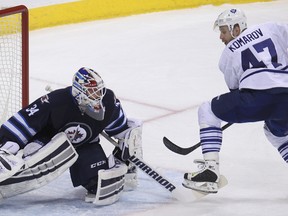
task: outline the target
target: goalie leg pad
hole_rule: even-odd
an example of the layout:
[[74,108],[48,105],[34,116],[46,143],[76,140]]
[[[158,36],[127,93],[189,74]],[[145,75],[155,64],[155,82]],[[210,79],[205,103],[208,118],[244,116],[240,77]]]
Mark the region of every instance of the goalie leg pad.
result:
[[99,170],[98,173],[98,177],[97,190],[96,195],[92,196],[90,195],[92,194],[87,194],[86,198],[85,199],[86,202],[92,202],[96,205],[98,206],[109,205],[114,203],[119,200],[124,188],[125,179],[125,175],[127,172],[127,166],[123,163],[119,161],[116,161],[116,163],[114,167],[109,169],[103,170]]
[[124,188],[125,179],[125,175],[127,171],[127,166],[124,164],[117,164],[116,166],[111,169],[107,170],[100,170],[98,174],[98,181],[96,197],[93,203],[96,205],[109,205],[114,203],[119,200]]
[[24,158],[25,162],[25,168],[21,170],[11,177],[0,183],[0,198],[6,198],[30,191],[45,185],[53,180],[59,176],[65,171],[77,160],[78,156],[74,148],[68,139],[65,133],[61,132],[54,136],[51,141],[37,151],[32,155],[26,158]]

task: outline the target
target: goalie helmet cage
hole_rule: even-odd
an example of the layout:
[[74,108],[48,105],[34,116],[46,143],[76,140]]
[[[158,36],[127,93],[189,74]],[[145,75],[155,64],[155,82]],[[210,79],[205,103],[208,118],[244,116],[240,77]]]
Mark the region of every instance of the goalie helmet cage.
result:
[[23,107],[27,106],[29,102],[29,34],[28,11],[27,7],[23,5],[13,7],[0,9],[0,122],[1,124]]

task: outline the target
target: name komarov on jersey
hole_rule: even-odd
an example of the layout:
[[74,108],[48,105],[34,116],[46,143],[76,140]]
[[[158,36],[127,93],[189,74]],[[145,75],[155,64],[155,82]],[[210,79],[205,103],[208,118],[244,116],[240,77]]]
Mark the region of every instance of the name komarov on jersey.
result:
[[260,28],[256,30],[255,30],[252,32],[241,37],[240,37],[234,41],[233,42],[228,48],[229,48],[229,50],[233,52],[242,46],[263,36],[263,34]]

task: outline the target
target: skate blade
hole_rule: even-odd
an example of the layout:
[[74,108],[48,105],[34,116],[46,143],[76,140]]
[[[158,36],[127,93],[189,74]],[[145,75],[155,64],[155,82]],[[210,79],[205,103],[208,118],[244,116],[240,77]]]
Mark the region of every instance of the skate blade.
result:
[[188,180],[183,180],[185,181],[181,184],[186,188],[191,189],[195,191],[200,192],[205,194],[206,193],[217,193],[218,191],[218,187],[217,183],[207,182],[197,183],[199,182],[192,182]]
[[217,191],[211,190],[205,190],[205,188],[200,189],[193,187],[193,184],[188,180],[184,180],[183,184],[182,182],[183,187],[190,189],[193,191],[194,191],[200,194],[206,195],[211,193],[214,194],[218,192],[218,190],[222,188],[228,184],[228,181],[226,177],[222,175],[220,175],[220,178],[218,184],[218,189]]

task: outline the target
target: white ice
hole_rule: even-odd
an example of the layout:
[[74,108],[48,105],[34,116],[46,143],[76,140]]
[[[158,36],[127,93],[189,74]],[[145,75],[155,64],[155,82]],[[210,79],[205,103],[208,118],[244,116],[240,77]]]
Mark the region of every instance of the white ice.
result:
[[[200,148],[186,156],[178,155],[166,149],[162,142],[162,137],[166,136],[183,147],[188,147],[199,142],[197,118],[197,108],[201,103],[227,91],[222,75],[218,69],[218,59],[224,46],[219,39],[219,35],[212,30],[213,23],[218,14],[232,5],[227,4],[219,6],[205,6],[197,8],[140,15],[51,28],[30,32],[30,102],[46,93],[44,89],[47,84],[55,89],[64,87],[71,84],[72,75],[82,66],[94,68],[101,74],[108,88],[112,88],[120,99],[128,116],[138,118],[144,121],[143,138],[144,160],[181,188],[183,172],[195,170],[193,160],[202,157]],[[144,216],[162,215],[169,216],[232,216],[286,216],[288,212],[288,167],[274,148],[266,139],[263,133],[263,122],[258,123],[237,124],[224,131],[223,147],[221,153],[221,172],[229,179],[229,184],[215,195],[210,195],[194,203],[182,203],[172,199],[171,195],[143,173],[139,173],[139,186],[136,191],[123,193],[120,201],[113,205],[104,207],[97,207],[82,201],[86,191],[81,188],[72,188],[68,171],[54,182],[37,190],[5,200],[0,203],[0,216],[48,215],[109,216],[115,215]],[[270,21],[288,22],[288,0],[278,0],[273,2],[233,5],[244,10],[248,18],[249,25]],[[103,139],[103,145],[108,155],[113,147]]]

